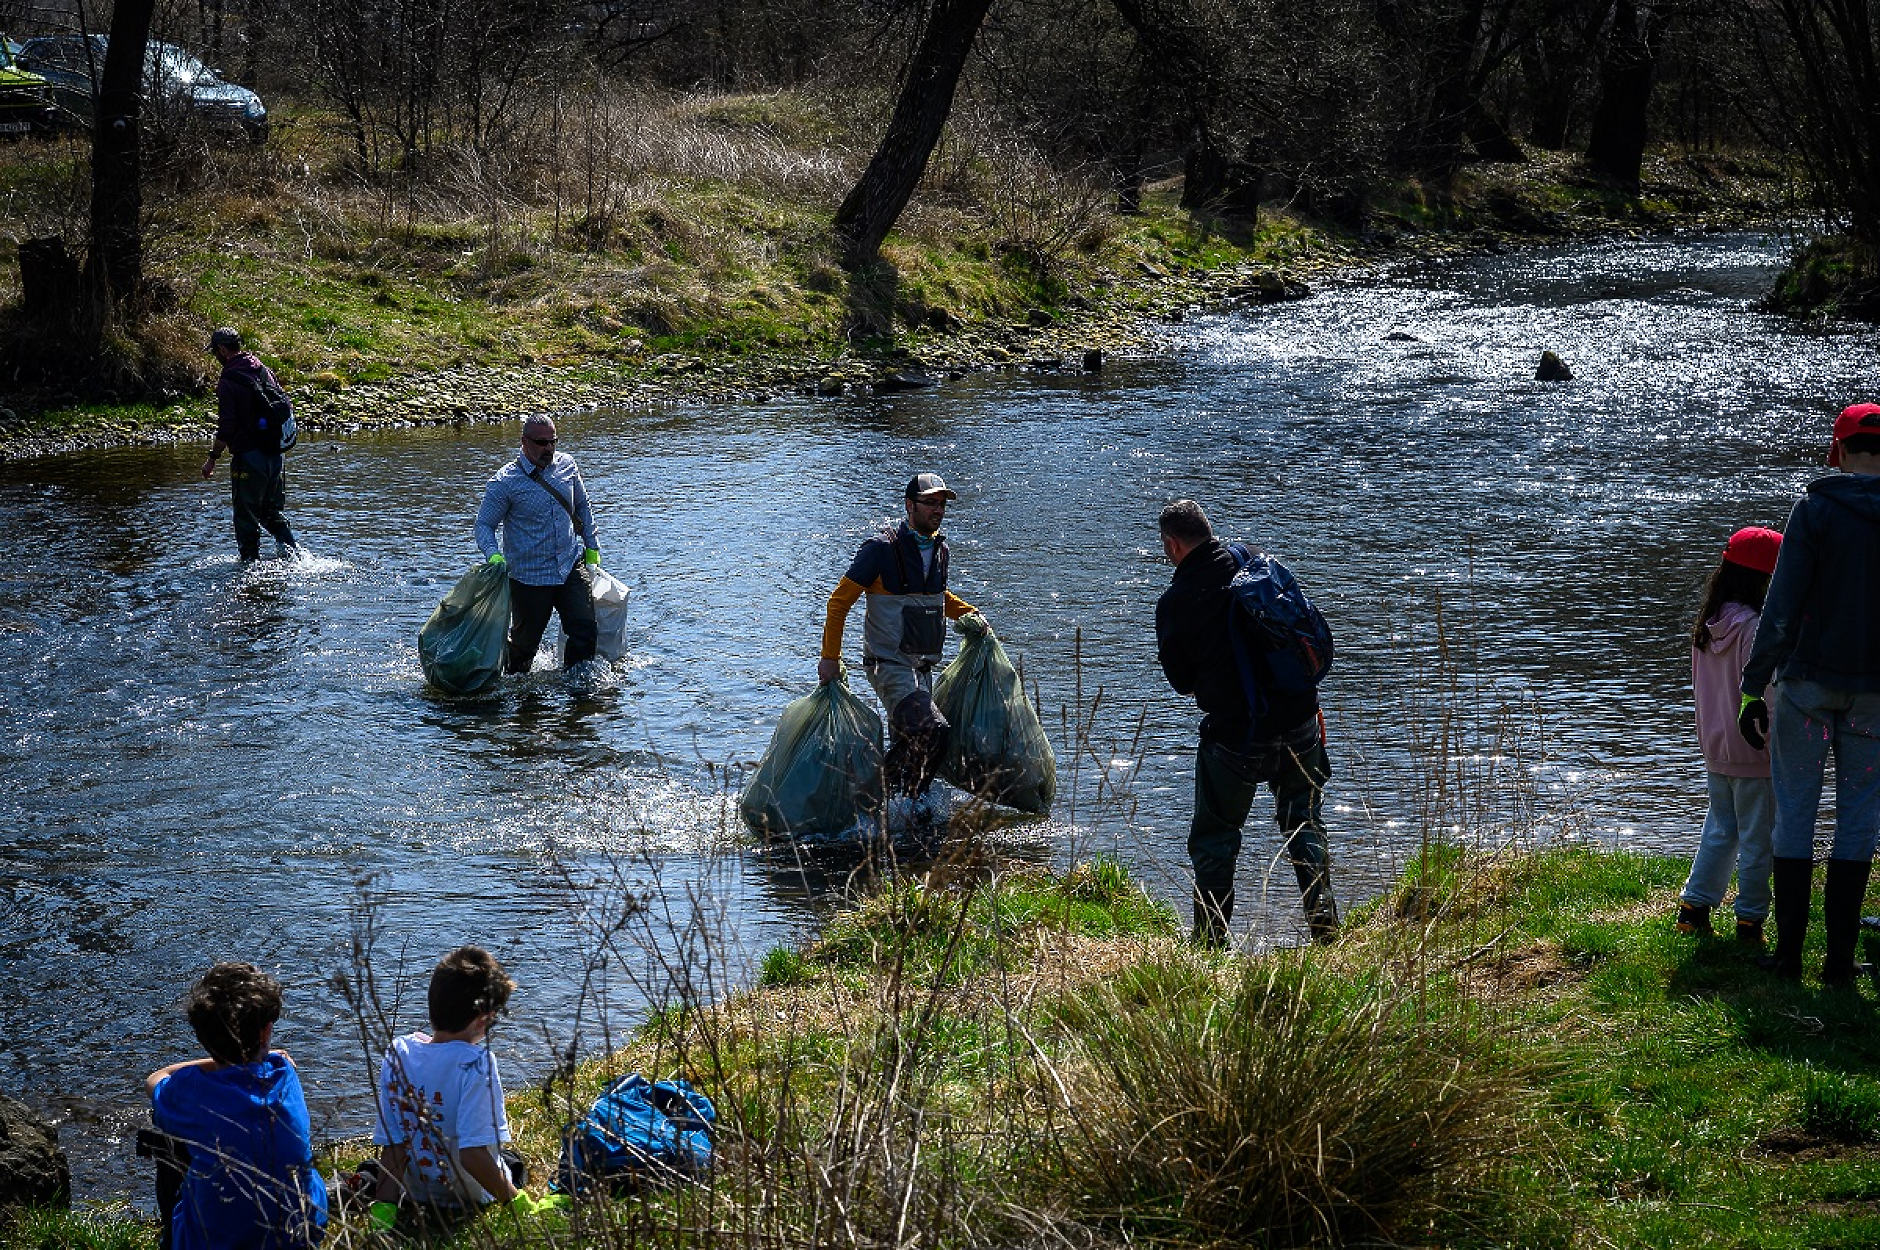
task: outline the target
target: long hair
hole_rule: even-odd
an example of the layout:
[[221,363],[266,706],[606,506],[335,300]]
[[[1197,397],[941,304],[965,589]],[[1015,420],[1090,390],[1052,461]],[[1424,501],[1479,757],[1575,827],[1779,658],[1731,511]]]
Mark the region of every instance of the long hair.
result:
[[1707,650],[1711,642],[1709,624],[1727,603],[1740,603],[1759,613],[1763,607],[1771,576],[1727,560],[1721,560],[1708,581],[1701,606],[1692,628],[1692,646],[1698,650]]

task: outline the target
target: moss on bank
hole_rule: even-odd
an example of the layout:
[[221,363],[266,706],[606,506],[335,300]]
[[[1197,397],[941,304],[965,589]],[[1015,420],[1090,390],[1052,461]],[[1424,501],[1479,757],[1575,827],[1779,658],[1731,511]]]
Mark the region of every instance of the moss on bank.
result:
[[[1475,166],[1441,214],[1410,184],[1383,194],[1364,235],[1342,233],[1271,207],[1254,220],[1214,218],[1178,208],[1179,180],[1151,188],[1140,215],[1115,215],[1106,192],[1011,151],[976,152],[972,134],[954,135],[868,280],[855,280],[835,266],[827,217],[868,152],[851,110],[809,93],[631,99],[632,140],[602,154],[619,168],[598,182],[558,168],[517,189],[445,169],[429,184],[362,181],[348,170],[343,131],[322,113],[287,111],[259,160],[230,162],[207,150],[150,191],[150,268],[173,303],[121,349],[128,364],[169,381],[128,401],[108,380],[47,373],[0,410],[0,457],[74,446],[203,437],[211,426],[207,358],[198,350],[209,326],[234,323],[285,377],[310,431],[498,419],[527,411],[869,387],[893,371],[1078,366],[1084,352],[1138,349],[1162,319],[1193,305],[1277,299],[1325,269],[1407,254],[1586,232],[1771,221],[1779,211],[1772,168],[1717,158],[1657,157],[1640,196],[1621,196],[1582,175],[1570,159],[1540,155],[1527,166]],[[0,150],[0,199],[19,210],[20,234],[74,232],[82,216],[83,148],[65,140]],[[18,301],[16,266],[0,248],[0,306]],[[34,328],[13,318],[0,331],[30,362]]]
[[[490,1222],[458,1232],[456,1244],[1021,1244],[1049,1229],[1052,1244],[1858,1247],[1880,1242],[1880,1042],[1873,985],[1839,991],[1772,980],[1738,942],[1676,935],[1671,924],[1684,862],[1565,847],[1488,855],[1432,848],[1328,948],[1207,957],[1184,946],[1171,911],[1148,900],[1115,864],[1097,862],[1057,877],[1028,872],[949,884],[902,882],[836,915],[816,941],[769,956],[759,983],[722,1001],[679,1003],[656,1014],[607,1063],[583,1066],[547,1102],[540,1091],[512,1092],[510,1113],[533,1164],[552,1168],[562,1107],[584,1105],[615,1072],[684,1073],[718,1102],[717,1169],[712,1184],[587,1206],[524,1229]],[[0,1247],[150,1245],[149,1226],[106,1215],[26,1217],[0,1233]],[[358,1216],[336,1223],[332,1245],[365,1240]]]

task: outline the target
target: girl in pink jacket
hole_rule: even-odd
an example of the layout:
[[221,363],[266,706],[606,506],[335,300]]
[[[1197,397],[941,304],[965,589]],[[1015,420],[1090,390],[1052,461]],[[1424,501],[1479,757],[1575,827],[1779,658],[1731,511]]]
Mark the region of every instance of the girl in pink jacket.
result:
[[1770,907],[1774,802],[1768,751],[1749,747],[1737,729],[1740,685],[1780,546],[1781,534],[1752,526],[1734,533],[1710,579],[1692,633],[1692,671],[1697,729],[1708,773],[1708,811],[1690,875],[1681,893],[1676,929],[1682,933],[1712,933],[1709,911],[1720,904],[1734,865],[1738,880],[1735,906],[1737,939],[1756,945],[1763,942],[1763,923]]

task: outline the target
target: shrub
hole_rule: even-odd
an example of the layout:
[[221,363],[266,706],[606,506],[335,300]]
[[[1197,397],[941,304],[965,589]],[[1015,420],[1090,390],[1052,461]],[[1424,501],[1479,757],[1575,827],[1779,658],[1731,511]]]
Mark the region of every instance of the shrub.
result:
[[1341,985],[1282,963],[1246,964],[1232,986],[1198,990],[1193,956],[1175,956],[1163,966],[1087,998],[1079,1043],[1100,1088],[1082,1091],[1077,1126],[1060,1161],[1082,1217],[1160,1237],[1215,1239],[1279,1246],[1421,1239],[1433,1221],[1462,1220],[1494,1206],[1500,1171],[1517,1147],[1522,1082],[1490,1063],[1475,1040],[1458,1029],[1417,1019],[1392,991]]

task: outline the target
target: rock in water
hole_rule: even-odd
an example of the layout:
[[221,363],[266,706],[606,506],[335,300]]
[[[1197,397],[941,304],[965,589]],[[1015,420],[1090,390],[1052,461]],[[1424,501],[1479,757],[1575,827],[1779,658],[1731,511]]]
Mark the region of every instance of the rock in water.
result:
[[23,1104],[0,1094],[0,1208],[15,1206],[69,1206],[71,1183],[68,1161],[58,1146],[56,1130],[40,1121]]
[[1559,381],[1569,381],[1573,379],[1572,372],[1564,360],[1554,351],[1548,350],[1543,352],[1535,376],[1536,380],[1552,382]]

